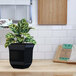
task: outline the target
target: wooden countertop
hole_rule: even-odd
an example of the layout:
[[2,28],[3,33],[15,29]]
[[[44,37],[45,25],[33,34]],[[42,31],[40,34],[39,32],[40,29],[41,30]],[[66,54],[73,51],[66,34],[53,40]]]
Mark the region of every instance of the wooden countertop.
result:
[[0,60],[0,72],[76,72],[76,65],[75,64],[71,64],[59,63],[55,63],[50,60],[33,60],[33,62],[30,68],[26,69],[13,69],[10,65],[8,60]]

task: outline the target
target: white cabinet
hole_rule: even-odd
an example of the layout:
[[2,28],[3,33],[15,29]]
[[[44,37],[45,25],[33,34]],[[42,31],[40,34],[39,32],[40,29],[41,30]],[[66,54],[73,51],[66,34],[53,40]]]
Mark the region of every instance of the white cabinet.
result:
[[18,20],[22,20],[20,19],[25,18],[28,22],[30,19],[30,6],[26,6],[22,5],[23,6],[19,5],[18,6],[16,5],[17,6],[10,5],[12,6],[8,5],[3,5],[5,6],[1,5],[3,6],[0,5],[0,15],[1,19],[7,19]]
[[8,19],[6,18],[11,19],[15,19],[15,11],[14,13],[15,9],[15,6],[0,6],[1,14],[1,18],[4,19]]
[[0,5],[9,5],[7,4],[12,5],[30,5],[30,0],[0,0]]
[[7,19],[18,20],[22,20],[20,19],[25,18],[28,22],[32,22],[31,11],[32,11],[31,8],[32,8],[31,1],[33,0],[0,0],[0,19]]
[[16,6],[17,4],[20,5],[18,4],[26,5],[30,5],[30,0],[15,0]]

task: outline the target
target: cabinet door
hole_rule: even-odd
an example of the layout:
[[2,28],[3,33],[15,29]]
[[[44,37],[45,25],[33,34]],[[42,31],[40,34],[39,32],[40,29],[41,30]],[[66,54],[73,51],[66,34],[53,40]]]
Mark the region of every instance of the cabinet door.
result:
[[30,0],[0,0],[0,5],[30,5]]
[[67,24],[67,0],[38,0],[38,24]]

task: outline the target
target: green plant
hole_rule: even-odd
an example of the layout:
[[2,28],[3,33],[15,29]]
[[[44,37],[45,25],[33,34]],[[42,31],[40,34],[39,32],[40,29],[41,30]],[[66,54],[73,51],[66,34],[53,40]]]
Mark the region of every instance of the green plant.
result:
[[31,43],[36,44],[36,41],[32,38],[34,37],[30,35],[29,32],[29,31],[34,28],[30,27],[29,26],[29,25],[25,19],[21,19],[23,20],[19,21],[17,25],[15,24],[13,24],[9,25],[10,30],[14,33],[8,33],[6,36],[6,40],[5,47],[8,47],[10,44],[15,43]]

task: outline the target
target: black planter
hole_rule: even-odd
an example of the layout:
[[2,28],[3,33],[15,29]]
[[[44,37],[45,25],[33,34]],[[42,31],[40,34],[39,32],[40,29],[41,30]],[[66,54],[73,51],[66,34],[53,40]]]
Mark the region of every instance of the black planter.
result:
[[10,63],[13,68],[17,68],[22,69],[27,68],[32,64],[33,50],[34,44],[28,43],[18,44],[20,43],[13,43],[15,44],[11,44],[9,47],[9,59]]

